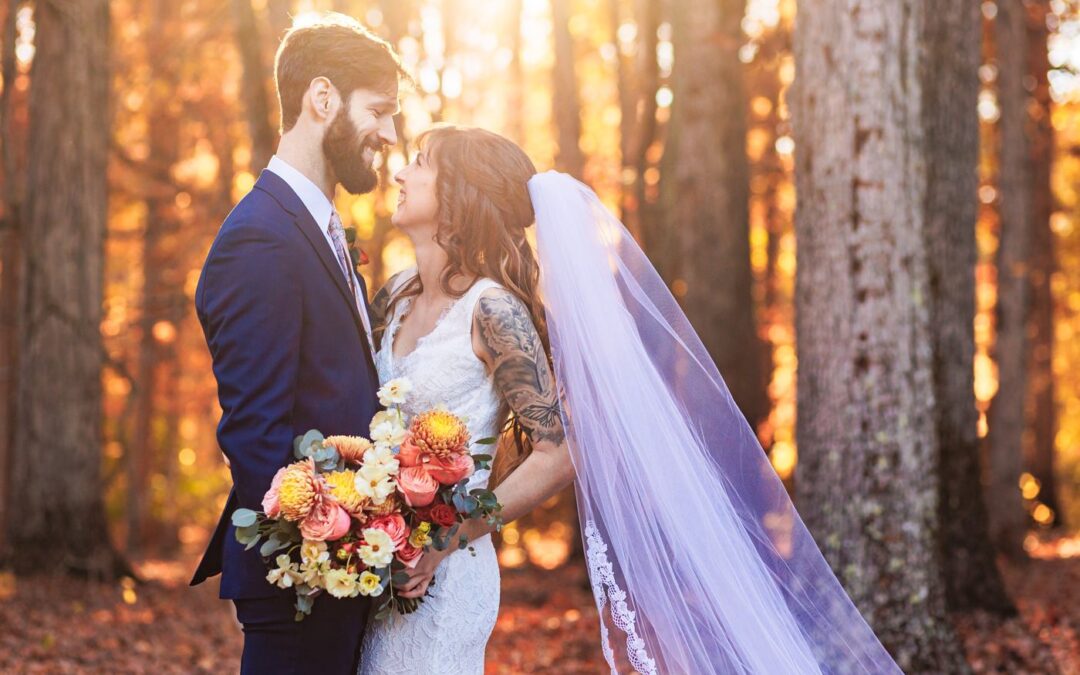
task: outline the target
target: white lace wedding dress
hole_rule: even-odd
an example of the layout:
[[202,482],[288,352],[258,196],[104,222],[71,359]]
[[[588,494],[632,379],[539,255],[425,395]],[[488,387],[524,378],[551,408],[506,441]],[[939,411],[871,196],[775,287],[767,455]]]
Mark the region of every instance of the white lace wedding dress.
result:
[[[489,535],[473,541],[475,556],[466,549],[453,552],[437,567],[434,586],[416,612],[408,615],[393,614],[385,620],[372,622],[365,633],[359,675],[478,675],[484,672],[484,651],[499,612],[500,576],[496,553]],[[447,309],[430,333],[419,340],[414,350],[398,360],[393,355],[393,340],[402,317],[407,313],[412,298],[400,301],[389,319],[375,360],[381,382],[398,377],[408,377],[414,385],[404,409],[409,415],[441,404],[466,421],[473,440],[497,436],[501,400],[486,369],[473,352],[471,331],[474,309],[481,293],[500,284],[483,278]],[[477,471],[470,479],[469,489],[486,486],[489,471]],[[404,272],[394,290],[398,289],[416,273]],[[490,446],[473,447],[473,453],[491,453]]]

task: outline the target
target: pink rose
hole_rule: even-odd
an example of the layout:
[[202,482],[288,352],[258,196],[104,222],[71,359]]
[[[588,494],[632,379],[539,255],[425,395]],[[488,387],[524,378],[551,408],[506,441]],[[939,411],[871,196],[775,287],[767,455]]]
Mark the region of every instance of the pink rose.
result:
[[430,476],[423,466],[415,466],[401,469],[397,479],[398,489],[403,494],[407,504],[412,507],[422,507],[431,504],[440,486],[438,482]]
[[287,467],[282,467],[275,475],[272,480],[271,486],[264,496],[262,503],[262,507],[265,514],[270,518],[277,518],[280,513],[279,491],[281,482]]
[[399,452],[397,456],[399,462],[402,467],[411,467],[420,465],[423,460],[423,451],[412,442],[412,435],[407,433],[399,448]]
[[415,547],[406,541],[396,552],[397,559],[410,569],[415,567],[424,553],[422,548]]
[[371,520],[365,527],[382,529],[390,537],[394,544],[396,550],[409,538],[410,530],[404,519],[400,514],[395,513],[390,515],[384,516]]
[[324,498],[318,501],[306,518],[301,521],[300,531],[304,539],[318,541],[331,541],[339,539],[348,532],[351,524],[350,515],[335,500]]
[[441,459],[433,456],[425,466],[432,478],[444,485],[452,485],[472,474],[474,469],[474,462],[470,454],[456,454],[446,459]]

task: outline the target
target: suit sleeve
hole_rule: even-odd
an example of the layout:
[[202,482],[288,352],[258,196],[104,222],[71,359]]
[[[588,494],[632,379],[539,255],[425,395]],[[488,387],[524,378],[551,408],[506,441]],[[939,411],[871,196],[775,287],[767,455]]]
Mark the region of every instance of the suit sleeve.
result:
[[228,460],[240,506],[261,511],[261,501],[276,472],[291,459],[293,435],[292,418],[299,365],[299,348],[303,317],[299,284],[287,242],[269,229],[255,224],[238,224],[222,232],[205,265],[198,304],[212,358],[222,413],[217,439]]

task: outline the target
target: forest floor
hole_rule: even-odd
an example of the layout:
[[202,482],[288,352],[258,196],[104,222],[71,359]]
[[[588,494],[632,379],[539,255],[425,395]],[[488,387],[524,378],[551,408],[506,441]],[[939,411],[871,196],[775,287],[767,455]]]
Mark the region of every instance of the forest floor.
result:
[[[215,583],[192,589],[185,584],[191,561],[146,561],[137,567],[147,583],[96,583],[49,576],[16,578],[0,572],[0,673],[230,673],[237,672],[242,637],[229,603],[217,600]],[[1004,567],[1009,590],[1018,603],[1020,615],[1005,621],[980,613],[957,615],[954,619],[976,673],[1016,673],[1080,675],[1080,538],[1048,540],[1035,550],[1029,563]],[[527,673],[603,673],[598,645],[597,617],[582,566],[569,565],[554,571],[531,568],[503,571],[503,609],[487,652],[488,675]]]

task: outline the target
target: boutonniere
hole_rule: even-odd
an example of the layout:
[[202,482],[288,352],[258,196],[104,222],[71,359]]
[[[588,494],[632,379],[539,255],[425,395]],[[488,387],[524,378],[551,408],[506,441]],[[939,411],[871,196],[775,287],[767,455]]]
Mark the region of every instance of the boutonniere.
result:
[[360,266],[369,264],[370,260],[365,251],[357,245],[357,231],[355,227],[344,227],[349,252],[353,265],[354,269]]

